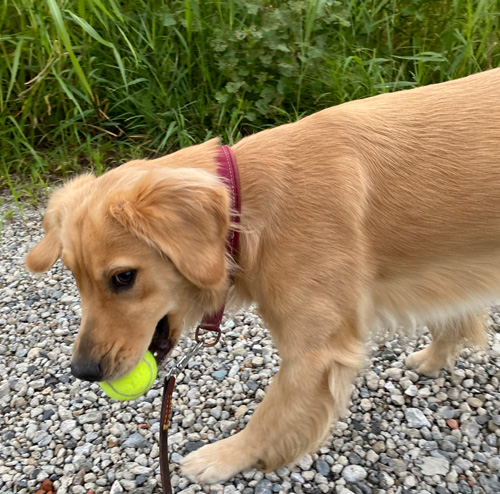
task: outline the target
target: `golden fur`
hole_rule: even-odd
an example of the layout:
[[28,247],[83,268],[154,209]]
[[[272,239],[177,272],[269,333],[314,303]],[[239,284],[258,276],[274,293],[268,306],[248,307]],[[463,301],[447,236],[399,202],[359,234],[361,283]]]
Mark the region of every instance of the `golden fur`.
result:
[[[273,336],[282,357],[282,366],[244,431],[192,453],[183,460],[186,474],[200,482],[219,482],[255,465],[270,471],[317,447],[348,402],[351,382],[363,363],[365,342],[371,328],[390,325],[428,325],[434,338],[429,347],[408,357],[408,364],[431,376],[452,360],[463,344],[484,344],[484,330],[480,321],[486,304],[500,293],[500,68],[459,80],[347,103],[244,139],[233,147],[240,173],[242,201],[240,254],[237,267],[226,257],[224,246],[229,226],[229,193],[216,177],[216,139],[152,161],[133,161],[96,178],[85,174],[53,194],[43,223],[47,236],[28,254],[27,265],[33,271],[47,271],[59,256],[75,275],[82,298],[82,322],[72,358],[101,360],[107,379],[118,378],[136,365],[149,344],[157,321],[168,313],[174,340],[180,337],[183,321],[190,324],[223,303],[232,273],[231,301],[256,303]],[[121,294],[110,293],[108,280],[113,273],[133,268],[139,270],[134,288]]]

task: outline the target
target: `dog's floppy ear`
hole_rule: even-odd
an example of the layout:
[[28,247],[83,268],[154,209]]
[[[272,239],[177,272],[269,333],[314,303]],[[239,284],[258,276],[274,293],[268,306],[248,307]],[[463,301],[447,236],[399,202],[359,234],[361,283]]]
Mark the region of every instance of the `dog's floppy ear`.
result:
[[94,175],[86,174],[78,177],[72,180],[53,193],[49,201],[42,225],[45,231],[45,235],[42,239],[28,254],[26,258],[26,266],[32,272],[39,273],[44,272],[50,269],[61,255],[62,246],[61,243],[61,227],[62,219],[66,211],[74,205],[80,198],[84,188],[87,184],[95,179]]
[[226,279],[226,263],[225,244],[229,226],[229,195],[226,187],[219,182],[215,176],[203,170],[187,168],[157,168],[139,179],[135,185],[128,189],[116,191],[110,198],[109,210],[112,216],[131,233],[156,248],[172,260],[176,267],[186,278],[199,287],[209,289],[219,287]]

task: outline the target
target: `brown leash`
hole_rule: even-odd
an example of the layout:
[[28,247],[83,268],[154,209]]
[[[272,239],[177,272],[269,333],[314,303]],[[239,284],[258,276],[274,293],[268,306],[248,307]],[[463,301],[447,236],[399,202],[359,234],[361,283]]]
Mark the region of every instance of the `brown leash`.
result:
[[[173,494],[170,477],[168,453],[168,429],[172,412],[172,397],[177,376],[187,365],[190,359],[205,347],[213,347],[219,342],[221,335],[221,325],[224,312],[224,304],[215,314],[205,315],[196,330],[195,337],[195,344],[168,372],[164,381],[162,406],[161,410],[160,447],[160,469],[163,494]],[[236,214],[231,217],[232,225],[238,225],[240,221],[241,207],[241,200],[239,176],[234,155],[229,146],[223,146],[219,148],[218,165],[218,175],[226,184],[231,191],[232,199],[232,209]],[[229,233],[227,243],[227,250],[232,259],[236,260],[239,241],[239,230],[232,228]],[[213,336],[207,338],[202,334],[206,331],[211,332]]]
[[171,415],[172,399],[173,390],[175,385],[175,377],[172,376],[164,381],[162,406],[161,411],[161,422],[162,426],[160,430],[160,469],[163,494],[172,494],[172,489],[170,477],[168,451],[168,429]]

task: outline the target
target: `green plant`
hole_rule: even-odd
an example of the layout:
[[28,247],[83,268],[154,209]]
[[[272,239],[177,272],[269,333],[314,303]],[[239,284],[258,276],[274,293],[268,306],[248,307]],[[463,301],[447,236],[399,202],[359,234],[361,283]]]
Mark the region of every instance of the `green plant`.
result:
[[161,154],[217,135],[232,144],[243,136],[352,99],[456,78],[500,65],[500,8],[497,0],[230,0],[223,2],[219,0],[106,0],[0,0],[0,168],[3,185],[14,191],[29,184],[46,184],[48,174],[66,174],[85,166],[101,173],[108,167],[134,157]]

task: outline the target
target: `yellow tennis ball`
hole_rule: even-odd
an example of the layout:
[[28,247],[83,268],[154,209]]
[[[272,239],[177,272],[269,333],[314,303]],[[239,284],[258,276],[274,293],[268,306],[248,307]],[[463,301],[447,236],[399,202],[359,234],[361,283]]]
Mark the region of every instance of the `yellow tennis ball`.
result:
[[139,363],[130,373],[115,381],[99,382],[101,388],[107,396],[113,399],[121,401],[131,400],[135,399],[144,394],[151,388],[157,376],[157,364],[155,359],[151,352],[148,350]]

